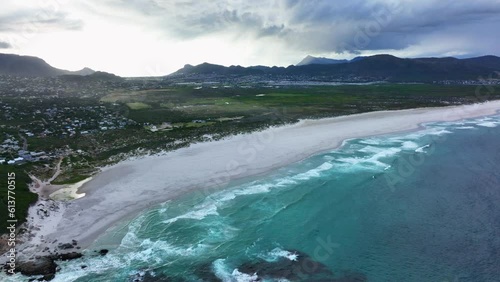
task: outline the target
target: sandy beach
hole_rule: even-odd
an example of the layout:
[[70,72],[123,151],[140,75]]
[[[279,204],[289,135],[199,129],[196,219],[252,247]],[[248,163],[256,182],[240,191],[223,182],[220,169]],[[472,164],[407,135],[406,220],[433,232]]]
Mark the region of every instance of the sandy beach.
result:
[[[418,129],[421,124],[436,121],[452,121],[496,114],[500,108],[500,100],[474,105],[376,112],[317,120],[304,120],[292,125],[271,128],[260,132],[234,136],[224,140],[197,144],[158,156],[150,156],[133,160],[128,160],[107,168],[80,187],[78,193],[86,196],[65,203],[58,216],[53,218],[50,223],[50,231],[46,227],[42,235],[39,231],[37,236],[44,236],[44,242],[56,242],[52,247],[60,243],[68,243],[75,239],[82,248],[87,248],[104,232],[119,221],[137,214],[141,211],[190,191],[197,191],[208,194],[225,187],[230,181],[260,174],[304,159],[312,155],[339,147],[344,140]],[[27,248],[32,252],[37,248],[41,250],[51,243],[44,243],[35,248]],[[33,242],[41,242],[33,238]]]

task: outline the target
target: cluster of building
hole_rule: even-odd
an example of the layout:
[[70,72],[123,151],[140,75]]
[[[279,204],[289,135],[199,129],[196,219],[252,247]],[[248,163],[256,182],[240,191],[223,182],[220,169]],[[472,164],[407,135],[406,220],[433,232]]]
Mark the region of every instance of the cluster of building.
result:
[[[63,138],[74,136],[78,134],[84,135],[102,131],[121,129],[129,125],[136,125],[134,121],[118,114],[111,109],[101,105],[61,107],[53,106],[46,108],[28,109],[30,108],[19,108],[5,103],[1,103],[0,108],[4,109],[3,114],[6,121],[27,119],[32,120],[26,128],[18,130],[28,137],[40,137],[55,136]],[[13,130],[17,126],[10,126]]]
[[19,156],[11,159],[5,158],[0,158],[0,165],[3,164],[13,165],[16,164],[21,164],[27,162],[37,162],[42,160],[46,160],[55,159],[57,156],[46,154],[48,153],[42,152],[32,152],[28,151],[20,150],[18,152]]
[[[36,140],[49,137],[62,139],[67,138],[76,138],[101,132],[122,129],[128,126],[137,124],[136,122],[119,114],[117,110],[118,105],[79,105],[81,106],[54,104],[48,105],[31,101],[27,103],[11,103],[4,101],[0,101],[0,126],[6,133],[0,135],[0,165],[6,164],[10,165],[51,160],[68,154],[68,148],[58,149],[47,149],[36,145]],[[46,153],[44,148],[48,150]]]
[[48,154],[46,152],[40,151],[39,152],[33,151],[24,150],[21,146],[20,141],[15,139],[13,135],[6,134],[7,139],[3,140],[0,146],[0,165],[5,164],[12,165],[17,164],[21,164],[27,162],[34,162],[53,159],[58,157],[59,155],[54,153]]
[[0,75],[0,92],[3,96],[18,97],[66,97],[78,95],[80,97],[99,97],[106,94],[105,93],[110,89],[125,87],[129,84],[121,80],[95,80],[97,81],[88,80],[84,82],[72,79],[71,77],[23,77]]

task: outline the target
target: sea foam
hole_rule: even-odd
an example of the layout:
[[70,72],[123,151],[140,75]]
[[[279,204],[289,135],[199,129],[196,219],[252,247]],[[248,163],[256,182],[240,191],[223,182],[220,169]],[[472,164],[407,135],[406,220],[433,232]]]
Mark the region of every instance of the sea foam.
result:
[[284,250],[280,248],[275,248],[269,252],[262,255],[259,255],[259,257],[267,261],[268,262],[273,262],[277,261],[282,258],[285,258],[291,261],[297,261],[299,256],[297,253]]
[[226,264],[224,259],[218,259],[212,263],[212,267],[215,275],[224,282],[246,282],[259,281],[259,277],[256,273],[251,275],[242,273],[237,269],[231,270]]

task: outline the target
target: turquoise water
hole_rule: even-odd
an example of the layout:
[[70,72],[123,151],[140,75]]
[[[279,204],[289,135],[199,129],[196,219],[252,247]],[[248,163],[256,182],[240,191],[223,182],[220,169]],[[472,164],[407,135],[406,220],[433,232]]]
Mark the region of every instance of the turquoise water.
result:
[[325,153],[273,172],[258,179],[234,184],[232,188],[207,195],[198,192],[147,210],[120,230],[124,235],[118,247],[105,256],[94,256],[63,263],[55,281],[172,281],[500,281],[500,149],[500,117],[490,117],[456,123],[434,123],[417,132],[350,140],[340,149]]

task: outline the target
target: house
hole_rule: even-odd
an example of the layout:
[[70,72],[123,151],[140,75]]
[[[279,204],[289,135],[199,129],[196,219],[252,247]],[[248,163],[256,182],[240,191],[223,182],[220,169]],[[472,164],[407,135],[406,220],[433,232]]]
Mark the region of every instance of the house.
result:
[[46,154],[46,153],[42,151],[40,152],[30,152],[30,155],[34,157],[36,157],[41,156]]
[[0,159],[0,164],[3,164],[7,161],[5,159]]
[[15,164],[15,161],[14,160],[11,160],[6,163],[10,165]]

